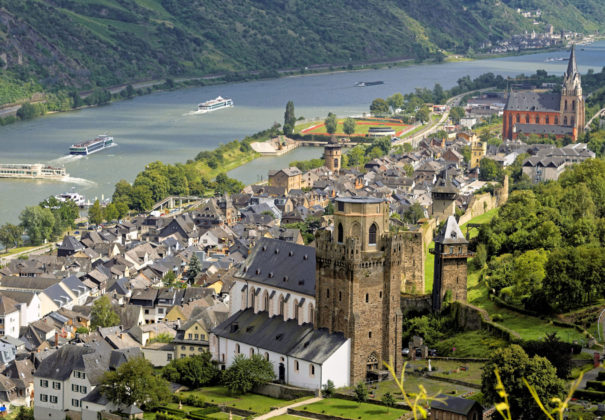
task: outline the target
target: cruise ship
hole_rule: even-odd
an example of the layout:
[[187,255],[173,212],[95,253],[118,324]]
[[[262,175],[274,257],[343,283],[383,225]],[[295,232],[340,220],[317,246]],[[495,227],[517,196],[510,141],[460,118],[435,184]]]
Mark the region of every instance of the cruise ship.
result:
[[219,109],[233,107],[233,103],[232,99],[224,98],[218,96],[217,98],[198,104],[198,113],[205,113],[217,110]]
[[113,141],[113,137],[106,135],[98,135],[95,139],[72,145],[69,150],[71,155],[88,155],[112,146],[114,145]]
[[61,179],[69,176],[66,172],[65,168],[55,167],[39,163],[33,164],[0,164],[0,177],[5,178],[41,179]]
[[68,201],[72,201],[79,207],[83,207],[86,205],[85,198],[84,196],[79,194],[75,192],[68,192],[60,194],[54,196],[58,201],[63,202]]

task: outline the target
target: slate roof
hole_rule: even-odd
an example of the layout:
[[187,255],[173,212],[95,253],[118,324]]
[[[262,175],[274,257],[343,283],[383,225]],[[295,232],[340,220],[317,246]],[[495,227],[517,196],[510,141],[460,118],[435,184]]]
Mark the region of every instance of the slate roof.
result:
[[57,283],[44,290],[44,293],[59,306],[62,306],[72,301],[72,297]]
[[385,201],[385,200],[381,198],[367,197],[340,197],[336,198],[337,203],[338,202],[349,203],[359,203],[368,204],[381,203]]
[[517,134],[526,134],[549,135],[573,135],[573,127],[562,126],[558,125],[551,125],[529,124],[521,124],[517,123],[515,126]]
[[16,301],[7,296],[0,295],[0,315],[5,315],[18,311],[17,305]]
[[280,240],[266,238],[262,238],[251,252],[242,269],[236,274],[236,278],[257,282],[266,285],[314,296],[315,292],[315,271],[316,257],[314,248]]
[[446,223],[439,234],[433,241],[437,242],[444,244],[468,244],[468,242],[464,236],[454,216],[449,215]]
[[556,93],[547,93],[527,91],[521,91],[519,92],[510,92],[505,108],[504,110],[519,111],[560,112],[560,94]]
[[312,362],[321,364],[347,340],[342,334],[331,334],[325,329],[314,330],[312,324],[306,323],[299,326],[297,321],[292,319],[285,321],[279,316],[269,317],[267,312],[260,312],[255,314],[253,308],[248,308],[231,316],[212,331],[215,335],[270,351],[291,356]]
[[431,409],[436,409],[462,415],[467,416],[475,405],[479,406],[481,412],[483,411],[481,406],[476,401],[459,397],[450,396],[443,394],[441,394],[436,397],[440,400],[435,400],[431,401]]
[[564,164],[565,164],[565,159],[560,157],[545,157],[536,156],[526,159],[523,163],[523,167],[550,167],[557,168]]
[[26,277],[11,276],[7,277],[3,277],[0,281],[0,285],[4,288],[22,290],[43,290],[59,282],[59,280],[55,278],[35,277]]
[[80,296],[91,289],[83,283],[75,276],[70,276],[63,279],[61,283],[74,293],[76,296]]
[[78,346],[70,344],[65,345],[43,360],[34,374],[34,377],[48,378],[63,381],[67,379],[74,370],[78,370],[85,371],[89,380],[92,385],[98,384],[104,372],[108,370],[111,350],[108,344],[103,341],[94,343],[90,343],[84,346]]
[[85,248],[75,237],[71,236],[65,236],[62,243],[58,248],[58,249],[63,250],[75,251],[82,250]]

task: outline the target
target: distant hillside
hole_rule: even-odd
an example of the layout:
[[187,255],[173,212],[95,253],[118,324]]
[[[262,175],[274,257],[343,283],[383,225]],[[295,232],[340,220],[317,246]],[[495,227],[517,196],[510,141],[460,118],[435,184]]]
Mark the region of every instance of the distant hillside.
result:
[[440,50],[465,52],[485,41],[506,38],[515,33],[540,27],[532,24],[533,20],[521,16],[515,9],[531,10],[541,7],[545,23],[553,23],[558,30],[592,31],[605,28],[605,12],[597,0],[257,0],[1,0],[0,12],[0,104],[32,90],[33,86],[23,86],[26,81],[38,83],[47,89],[73,87],[81,89],[114,85],[141,79],[210,74],[215,72],[299,68],[315,64],[331,63],[338,65],[365,61],[407,57],[421,59],[441,56]]

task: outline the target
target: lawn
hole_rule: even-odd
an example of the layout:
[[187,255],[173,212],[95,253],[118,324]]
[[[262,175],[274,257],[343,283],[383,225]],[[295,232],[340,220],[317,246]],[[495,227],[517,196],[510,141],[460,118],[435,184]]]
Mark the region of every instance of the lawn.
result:
[[[393,129],[398,136],[409,129],[410,125],[402,123],[398,120],[372,119],[368,118],[366,119],[355,119],[356,123],[355,130],[353,136],[366,136],[370,127],[389,127]],[[326,131],[325,125],[323,121],[316,121],[302,124],[296,127],[295,131],[305,135],[311,134],[322,135],[329,135]],[[335,135],[341,136],[346,135],[344,132],[343,125],[344,119],[337,119],[337,127]]]
[[180,394],[187,395],[193,394],[202,396],[206,402],[213,404],[223,405],[242,409],[252,411],[256,413],[261,414],[269,412],[272,408],[285,406],[305,399],[287,401],[256,394],[235,395],[231,395],[225,387],[219,386],[201,388],[194,391],[185,391]]
[[[508,344],[504,339],[494,336],[486,331],[467,331],[456,334],[441,341],[435,346],[440,356],[444,356],[468,358],[485,358],[493,349],[504,347]],[[452,370],[454,367],[447,365],[441,370]],[[469,375],[461,373],[460,377]],[[442,363],[440,360],[434,363]]]
[[328,398],[306,406],[301,406],[297,408],[298,410],[330,415],[353,419],[377,419],[394,420],[398,419],[406,413],[404,410],[379,406],[373,404],[359,403],[352,401],[333,398]]
[[0,258],[2,258],[13,255],[20,252],[27,251],[31,250],[38,247],[39,246],[26,246],[22,247],[12,248],[8,249],[8,252],[5,252],[5,249],[0,250]]

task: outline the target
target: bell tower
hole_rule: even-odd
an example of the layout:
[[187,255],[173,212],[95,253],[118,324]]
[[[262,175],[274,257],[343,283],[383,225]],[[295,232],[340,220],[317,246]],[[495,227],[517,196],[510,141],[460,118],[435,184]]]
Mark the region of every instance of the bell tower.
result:
[[334,144],[329,144],[324,147],[324,152],[325,166],[334,174],[338,173],[341,167],[342,150],[340,145]]
[[560,108],[562,125],[569,127],[573,127],[573,138],[575,142],[578,137],[583,131],[585,123],[585,107],[584,100],[582,95],[581,78],[577,68],[575,53],[575,45],[572,45],[570,56],[567,69],[564,75],[564,79],[561,91],[561,97]]
[[370,378],[378,379],[387,375],[383,361],[392,363],[398,373],[402,365],[401,347],[402,319],[400,304],[400,294],[402,274],[403,235],[389,233],[389,204],[383,199],[363,197],[336,198],[333,231],[323,230],[316,235],[316,286],[317,322],[318,327],[342,333],[351,340],[351,384]]

